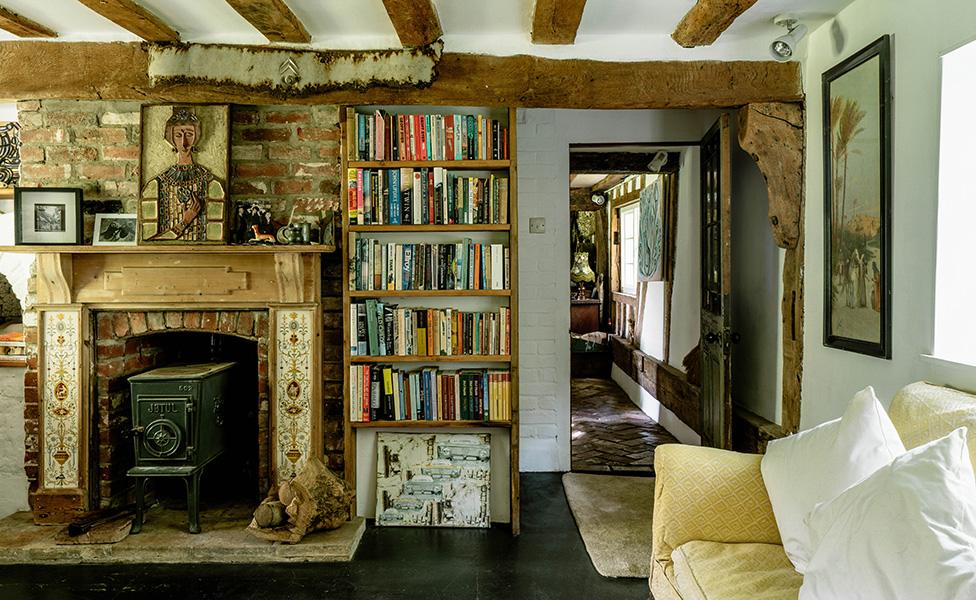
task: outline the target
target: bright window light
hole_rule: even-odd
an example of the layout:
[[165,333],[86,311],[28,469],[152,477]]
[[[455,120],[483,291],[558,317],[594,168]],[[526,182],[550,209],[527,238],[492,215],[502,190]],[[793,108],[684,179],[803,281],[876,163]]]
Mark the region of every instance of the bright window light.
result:
[[973,258],[976,254],[976,188],[973,184],[973,166],[976,162],[976,148],[972,145],[976,137],[976,121],[972,117],[972,101],[976,94],[976,42],[972,42],[943,56],[939,168],[937,255],[934,356],[968,365],[976,365],[976,281],[973,275]]
[[620,233],[621,244],[620,251],[620,279],[621,291],[628,294],[635,294],[637,286],[637,265],[638,243],[637,236],[640,216],[639,203],[635,202],[619,209]]

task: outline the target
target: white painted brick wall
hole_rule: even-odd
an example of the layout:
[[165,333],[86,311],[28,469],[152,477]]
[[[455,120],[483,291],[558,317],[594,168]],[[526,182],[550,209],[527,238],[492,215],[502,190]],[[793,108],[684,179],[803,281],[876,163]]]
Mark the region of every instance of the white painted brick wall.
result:
[[[570,442],[569,263],[569,143],[634,142],[640,143],[698,141],[716,118],[714,111],[604,111],[519,109],[518,138],[519,247],[520,353],[520,468],[524,471],[566,471],[570,469]],[[528,227],[529,217],[545,217],[545,234],[529,234]]]
[[27,499],[28,483],[23,466],[25,437],[24,422],[24,368],[1,368],[0,373],[0,518],[13,512],[28,509]]

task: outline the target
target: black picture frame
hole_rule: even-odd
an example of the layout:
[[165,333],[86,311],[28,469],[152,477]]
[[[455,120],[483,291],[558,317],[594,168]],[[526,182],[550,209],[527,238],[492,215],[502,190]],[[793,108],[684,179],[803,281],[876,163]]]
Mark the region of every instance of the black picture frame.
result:
[[14,191],[15,235],[15,245],[78,245],[83,243],[83,227],[84,221],[82,211],[83,190],[79,188],[53,187],[45,188],[34,188],[16,187]]
[[[892,150],[891,40],[889,35],[885,35],[824,73],[822,78],[824,193],[824,308],[823,341],[825,346],[885,359],[892,357],[892,202]],[[858,215],[857,209],[865,199],[852,192],[851,202],[855,214],[847,221],[848,182],[851,176],[865,178],[877,177],[877,198],[870,197],[865,210]],[[856,90],[857,84],[843,83],[845,77],[874,77],[872,61],[877,58],[877,93],[870,92],[855,99],[833,94],[834,88],[843,85]],[[872,143],[867,152],[843,151],[855,137],[863,133],[871,142],[877,134],[877,153]],[[848,170],[848,162],[853,155],[864,166],[865,154],[877,158],[877,171],[870,162],[865,169]],[[861,111],[857,99],[877,103]],[[871,116],[867,127],[859,125],[865,115]],[[870,335],[855,335],[853,330],[870,331]],[[876,327],[874,315],[867,311],[878,312]]]

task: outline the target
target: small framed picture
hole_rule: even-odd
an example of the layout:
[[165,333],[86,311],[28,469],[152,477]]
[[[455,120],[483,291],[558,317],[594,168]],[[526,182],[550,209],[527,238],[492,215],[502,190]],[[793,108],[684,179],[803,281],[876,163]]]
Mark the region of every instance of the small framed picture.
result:
[[16,187],[14,199],[15,225],[15,244],[20,245],[76,245],[83,242],[83,223],[81,207],[83,191],[79,188],[26,188]]
[[137,242],[136,238],[138,218],[136,214],[118,214],[96,213],[95,218],[93,245],[102,246],[135,246]]

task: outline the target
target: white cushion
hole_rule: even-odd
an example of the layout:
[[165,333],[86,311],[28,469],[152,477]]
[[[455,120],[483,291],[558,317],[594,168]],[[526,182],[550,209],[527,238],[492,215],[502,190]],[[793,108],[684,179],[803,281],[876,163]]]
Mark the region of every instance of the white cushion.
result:
[[771,441],[761,463],[761,471],[786,553],[798,572],[803,573],[811,552],[805,520],[816,504],[834,498],[848,488],[861,481],[906,451],[894,427],[870,386],[856,394],[842,417],[783,439]]
[[810,537],[815,549],[810,559],[799,596],[800,600],[863,599],[867,600],[976,599],[976,485],[966,443],[966,429],[960,428],[945,437],[912,450],[836,498],[817,506],[809,517]]

